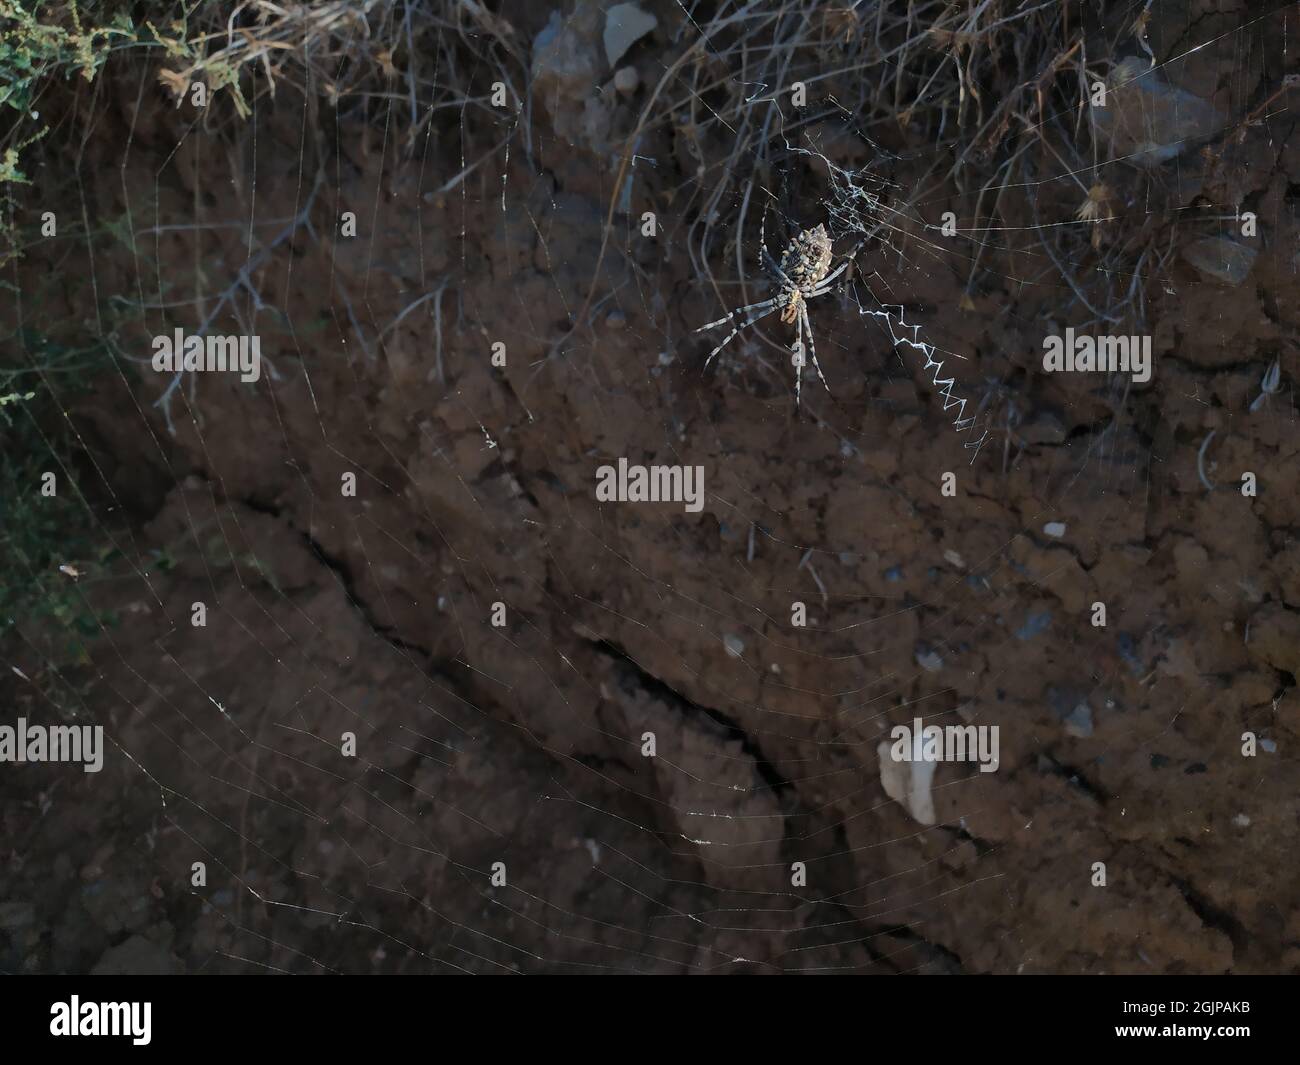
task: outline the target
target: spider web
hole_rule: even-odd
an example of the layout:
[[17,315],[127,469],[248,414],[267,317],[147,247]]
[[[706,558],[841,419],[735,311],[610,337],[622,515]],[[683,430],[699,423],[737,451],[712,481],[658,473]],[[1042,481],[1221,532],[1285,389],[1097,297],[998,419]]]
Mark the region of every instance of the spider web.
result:
[[[979,205],[1024,181],[937,192],[923,179],[961,140],[881,149],[827,96],[818,123],[781,105],[787,86],[755,85],[718,44],[710,50],[768,135],[741,150],[743,181],[688,170],[669,141],[645,135],[624,168],[547,128],[539,103],[497,113],[486,102],[497,68],[471,63],[465,98],[404,141],[408,100],[395,89],[322,120],[310,78],[302,95],[251,93],[248,123],[222,122],[154,100],[151,70],[109,83],[121,107],[97,117],[79,146],[59,240],[31,243],[13,284],[21,327],[105,339],[115,359],[73,425],[80,458],[60,465],[52,432],[38,425],[60,480],[93,525],[103,565],[70,586],[100,621],[69,655],[29,629],[11,639],[7,702],[31,720],[100,723],[109,745],[103,774],[45,765],[4,785],[15,840],[6,896],[33,901],[36,931],[10,936],[7,968],[76,970],[114,963],[225,971],[919,972],[1222,968],[1272,921],[1268,908],[1219,921],[1242,900],[1213,864],[1246,849],[1267,863],[1294,833],[1268,813],[1294,791],[1295,775],[1239,757],[1243,727],[1281,745],[1279,670],[1242,652],[1242,621],[1277,594],[1231,543],[1243,527],[1260,543],[1287,522],[1284,504],[1246,512],[1227,471],[1286,453],[1290,395],[1237,427],[1216,495],[1196,433],[1226,429],[1227,395],[1266,366],[1156,369],[1156,408],[1116,377],[1048,392],[1034,365],[1054,324],[1091,324],[1052,250],[1003,244]],[[824,220],[854,265],[843,286],[808,306],[830,392],[809,386],[795,409],[788,332],[773,316],[738,334],[705,376],[698,324],[771,293],[757,254]],[[884,790],[882,740],[914,720],[1000,728],[1001,765],[941,764],[927,788],[934,823]],[[148,340],[178,328],[262,337],[266,361],[255,387],[209,373],[152,373]],[[704,508],[596,500],[596,470],[619,461],[704,468]],[[1243,20],[1222,37],[1247,54],[1295,18]],[[712,35],[695,5],[680,5],[666,45]],[[1057,164],[1035,177],[1040,212],[1078,177]],[[1142,276],[1193,301],[1203,286],[1167,264]],[[24,355],[61,407],[69,389],[26,347]],[[1055,215],[1025,223],[1032,238],[1089,223]],[[939,236],[939,205],[963,218],[956,239]],[[1096,159],[1097,180],[1133,170],[1129,160]],[[1197,778],[1213,780],[1215,802],[1188,806]],[[40,187],[14,213],[38,217]]]

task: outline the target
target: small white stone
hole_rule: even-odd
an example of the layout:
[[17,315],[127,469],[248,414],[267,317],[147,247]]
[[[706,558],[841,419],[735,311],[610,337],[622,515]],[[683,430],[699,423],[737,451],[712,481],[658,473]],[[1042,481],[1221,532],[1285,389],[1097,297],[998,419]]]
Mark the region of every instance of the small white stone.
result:
[[1048,522],[1043,527],[1043,533],[1048,536],[1055,538],[1060,538],[1065,535],[1067,527],[1065,523],[1059,522]]
[[937,764],[932,762],[910,762],[895,761],[891,753],[893,745],[887,739],[878,744],[878,760],[882,787],[888,797],[904,808],[913,819],[922,824],[933,825],[936,821],[931,785]]
[[937,653],[933,651],[918,651],[915,657],[916,663],[929,672],[938,672],[944,668],[944,659]]
[[626,96],[633,95],[639,86],[639,74],[634,66],[626,66],[619,69],[614,76],[614,86],[617,92]]

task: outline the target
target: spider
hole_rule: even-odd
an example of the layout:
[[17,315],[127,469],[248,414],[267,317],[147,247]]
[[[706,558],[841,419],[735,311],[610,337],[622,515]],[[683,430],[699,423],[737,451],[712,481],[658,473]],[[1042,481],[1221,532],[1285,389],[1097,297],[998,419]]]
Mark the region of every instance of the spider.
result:
[[819,377],[829,393],[829,387],[817,361],[815,343],[806,305],[808,301],[828,293],[833,283],[851,263],[856,253],[856,247],[833,272],[829,272],[833,256],[831,240],[823,223],[813,228],[801,231],[784,251],[779,264],[774,260],[765,243],[765,235],[760,236],[762,258],[780,285],[776,295],[766,300],[737,308],[724,317],[700,327],[694,332],[701,332],[725,324],[740,315],[746,316],[707,357],[704,368],[744,328],[779,310],[781,323],[796,325],[796,338],[792,348],[792,360],[796,370],[796,405],[800,403],[802,370],[804,363],[804,335],[807,334],[808,353]]

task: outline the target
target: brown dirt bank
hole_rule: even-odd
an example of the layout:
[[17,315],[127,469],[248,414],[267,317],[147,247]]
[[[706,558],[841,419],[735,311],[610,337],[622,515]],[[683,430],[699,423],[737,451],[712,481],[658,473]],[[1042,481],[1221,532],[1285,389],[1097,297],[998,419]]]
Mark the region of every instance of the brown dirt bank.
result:
[[[785,328],[767,319],[768,345],[741,334],[708,371],[697,326],[766,293],[753,273],[759,210],[709,243],[716,288],[697,271],[699,190],[728,158],[675,122],[645,132],[627,203],[617,199],[621,144],[680,49],[674,7],[647,5],[660,26],[628,54],[641,88],[598,113],[600,144],[574,115],[537,105],[514,126],[451,112],[409,145],[397,114],[345,121],[289,92],[211,130],[159,92],[118,76],[76,166],[92,231],[125,224],[136,245],[99,236],[32,245],[20,269],[26,319],[51,331],[112,329],[121,357],[74,412],[87,452],[76,471],[115,559],[85,595],[116,615],[74,661],[43,659],[35,639],[11,641],[0,701],[32,719],[100,722],[110,742],[102,774],[39,765],[0,775],[6,859],[0,959],[7,970],[458,971],[1280,972],[1300,969],[1298,892],[1300,591],[1294,395],[1296,198],[1300,156],[1290,111],[1153,171],[1113,162],[1104,174],[1129,211],[1106,238],[1120,244],[1152,214],[1243,202],[1261,219],[1260,251],[1243,285],[1217,284],[1176,254],[1150,275],[1145,316],[1157,356],[1152,383],[1041,371],[1042,336],[1088,318],[1033,233],[974,250],[927,238],[922,223],[987,214],[978,184],[934,176],[958,148],[898,124],[871,161],[901,219],[889,240],[869,243],[856,271],[941,347],[989,437],[973,460],[921,363],[845,297],[810,306],[830,397],[811,373],[795,410]],[[921,824],[882,790],[878,743],[913,717],[1000,727],[999,771],[940,764],[933,782],[936,824]],[[154,405],[168,382],[145,365],[151,337],[210,316],[217,332],[260,334],[265,365],[255,386],[217,374],[186,376],[165,409]],[[597,502],[596,469],[618,460],[703,466],[704,509]],[[1163,62],[1214,32],[1160,40],[1161,68],[1188,90],[1244,115],[1293,70],[1269,51],[1249,85],[1225,52],[1210,70]],[[750,162],[782,204],[768,218],[814,224],[829,187],[824,161]],[[1038,200],[999,208],[1026,228],[1071,215],[1083,195],[1058,175]],[[827,124],[812,143],[838,166],[858,166],[852,132]],[[1252,413],[1262,375],[1277,356],[1285,385]],[[515,19],[521,42],[542,32],[545,13]],[[1026,154],[1042,177],[1060,170],[1046,150]],[[1242,757],[1244,731],[1267,741],[1256,757]],[[641,238],[641,212],[657,212],[657,236]],[[119,293],[140,313],[111,320]],[[1258,27],[1227,39],[1262,46]]]

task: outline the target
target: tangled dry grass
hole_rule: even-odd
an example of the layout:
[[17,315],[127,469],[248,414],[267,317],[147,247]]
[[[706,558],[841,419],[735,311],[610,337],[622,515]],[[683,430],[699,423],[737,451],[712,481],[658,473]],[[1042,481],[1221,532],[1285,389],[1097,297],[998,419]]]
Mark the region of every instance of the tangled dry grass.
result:
[[[1116,56],[1151,53],[1145,30],[1150,6],[1069,0],[1029,4],[1007,0],[886,0],[833,4],[783,1],[693,6],[676,33],[663,74],[647,94],[637,121],[628,133],[609,205],[602,260],[608,250],[637,154],[676,157],[688,175],[674,208],[692,219],[687,246],[694,274],[705,281],[720,304],[751,301],[750,281],[760,281],[750,254],[772,189],[779,188],[793,150],[823,166],[878,167],[884,155],[923,143],[930,164],[922,179],[871,206],[879,212],[868,235],[911,237],[912,247],[939,252],[927,206],[954,193],[975,207],[962,226],[968,299],[994,275],[1011,276],[1028,261],[1031,284],[1048,274],[1097,321],[1138,323],[1146,316],[1145,290],[1172,254],[1174,217],[1153,206],[1149,191],[1097,167],[1106,162],[1087,126],[1088,95],[1111,76]],[[803,197],[802,222],[820,220],[809,205],[831,201],[825,185]],[[740,278],[741,295],[723,296],[715,272],[721,252],[726,278]],[[796,86],[807,96],[803,108],[793,101]],[[951,257],[955,245],[946,241],[940,254]]]
[[179,100],[196,79],[228,92],[241,115],[247,115],[246,88],[257,73],[263,75],[259,89],[274,97],[278,84],[287,83],[306,95],[320,94],[334,106],[395,100],[408,106],[409,136],[413,138],[438,109],[483,106],[487,97],[472,98],[469,87],[482,80],[471,76],[466,64],[485,64],[510,87],[515,100],[523,99],[523,58],[511,24],[474,0],[439,0],[417,4],[395,0],[338,0],[315,4],[278,4],[263,0],[248,0],[233,6],[220,22],[210,17],[197,34],[192,23],[175,24],[176,36],[164,43],[174,64],[160,71],[159,78]]
[[[832,159],[871,163],[860,154],[863,141],[895,149],[917,143],[933,146],[927,178],[882,207],[878,230],[910,233],[927,246],[925,205],[945,189],[954,189],[976,205],[962,232],[969,250],[967,292],[974,293],[986,268],[1008,273],[1005,257],[1020,233],[1086,303],[1108,320],[1141,315],[1139,274],[1151,274],[1162,227],[1155,223],[1112,244],[1094,239],[1121,199],[1117,188],[1098,196],[1083,175],[1100,162],[1084,124],[1090,87],[1107,78],[1115,54],[1145,48],[1145,10],[1106,2],[1025,4],[1008,0],[942,0],[902,3],[880,2],[832,5],[813,2],[722,6],[717,15],[692,27],[693,41],[663,77],[632,140],[644,137],[657,126],[674,125],[705,178],[690,192],[695,222],[688,247],[698,276],[711,278],[712,253],[729,239],[736,273],[745,274],[744,242],[752,243],[756,186],[770,189],[790,145],[812,145]],[[1080,202],[1093,204],[1087,226],[1046,227],[1043,223],[1077,214]],[[1079,186],[1076,198],[1043,195],[1048,181]],[[807,87],[808,107],[790,107],[791,86]]]
[[[741,281],[741,302],[750,301],[754,245],[767,190],[781,187],[791,151],[814,149],[825,161],[865,167],[914,144],[928,146],[924,176],[881,203],[876,229],[883,238],[907,233],[922,252],[934,245],[927,204],[955,193],[974,206],[962,226],[968,298],[994,276],[1013,276],[1023,267],[1031,284],[1051,272],[1093,321],[1141,322],[1148,279],[1160,275],[1173,250],[1176,218],[1153,201],[1139,179],[1103,164],[1087,119],[1089,92],[1112,76],[1118,56],[1154,56],[1147,35],[1151,4],[1097,0],[840,0],[723,0],[675,7],[663,23],[662,75],[637,99],[638,114],[623,138],[600,258],[606,257],[637,153],[676,158],[684,172],[673,210],[692,220],[686,243],[694,272],[725,303],[714,270]],[[339,118],[384,116],[397,119],[409,149],[439,120],[495,134],[473,147],[482,157],[502,150],[516,131],[531,158],[530,21],[522,9],[490,0],[334,0],[313,4],[222,0],[175,7],[170,17],[131,22],[126,4],[71,4],[49,25],[14,20],[19,32],[43,42],[37,64],[45,73],[8,130],[0,130],[0,148],[41,151],[27,117],[47,95],[71,89],[72,104],[49,101],[48,116],[83,131],[94,118],[99,89],[87,81],[55,78],[57,70],[79,67],[85,76],[144,57],[178,102],[199,81],[218,103],[201,116],[207,126],[248,116],[257,100],[288,88],[334,107]],[[508,114],[487,99],[492,83],[508,87]],[[805,107],[791,103],[796,84],[807,94]],[[580,322],[596,293],[598,266]]]

